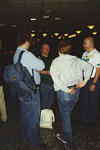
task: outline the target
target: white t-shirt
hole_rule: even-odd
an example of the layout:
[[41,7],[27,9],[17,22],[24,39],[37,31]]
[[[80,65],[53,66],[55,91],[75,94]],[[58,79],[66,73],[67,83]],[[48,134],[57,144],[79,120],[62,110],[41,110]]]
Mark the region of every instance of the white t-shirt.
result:
[[94,68],[93,71],[91,78],[94,78],[95,76],[97,66],[98,67],[100,67],[100,52],[98,50],[94,49],[93,51],[89,52],[87,52],[87,51],[83,53],[82,60],[83,60],[93,65]]

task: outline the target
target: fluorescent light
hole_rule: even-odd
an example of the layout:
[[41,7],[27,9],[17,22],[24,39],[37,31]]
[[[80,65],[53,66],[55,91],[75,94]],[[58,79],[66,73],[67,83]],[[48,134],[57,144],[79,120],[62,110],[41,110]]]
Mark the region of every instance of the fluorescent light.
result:
[[11,27],[16,28],[16,25],[11,25]]
[[34,21],[38,20],[36,19],[38,18],[32,18],[29,20]]
[[4,24],[0,24],[0,27],[4,27],[6,25]]
[[53,11],[51,10],[45,10],[46,13],[51,13]]
[[92,29],[96,26],[94,25],[88,25],[89,30],[90,29]]
[[33,33],[36,31],[34,30],[30,31]]
[[43,16],[44,19],[49,19],[51,17],[49,16]]
[[54,20],[60,20],[62,18],[58,17],[55,17]]

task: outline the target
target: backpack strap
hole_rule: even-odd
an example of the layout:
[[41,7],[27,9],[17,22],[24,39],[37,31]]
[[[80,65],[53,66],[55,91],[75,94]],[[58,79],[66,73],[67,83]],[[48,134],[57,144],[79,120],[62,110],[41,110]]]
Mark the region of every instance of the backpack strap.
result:
[[21,51],[19,55],[18,60],[17,62],[20,63],[21,61],[22,56],[25,51]]

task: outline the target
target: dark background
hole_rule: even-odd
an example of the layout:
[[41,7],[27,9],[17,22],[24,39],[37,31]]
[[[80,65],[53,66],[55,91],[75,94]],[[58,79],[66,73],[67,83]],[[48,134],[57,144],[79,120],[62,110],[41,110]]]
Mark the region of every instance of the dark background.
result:
[[[15,50],[16,44],[16,39],[19,34],[25,32],[29,34],[30,34],[32,30],[34,30],[36,34],[36,39],[40,38],[40,42],[44,40],[42,37],[42,33],[48,33],[48,36],[45,38],[50,42],[52,51],[55,51],[58,40],[56,37],[50,38],[52,37],[50,36],[54,34],[54,32],[59,32],[61,36],[65,33],[72,34],[74,34],[76,30],[82,30],[81,34],[80,34],[75,37],[70,39],[71,42],[73,46],[73,54],[74,54],[80,57],[82,53],[83,47],[82,49],[83,39],[87,36],[93,36],[95,39],[95,43],[97,48],[100,49],[100,20],[99,22],[100,16],[100,0],[0,0],[0,37],[3,41],[3,45],[4,49],[11,50]],[[95,25],[94,29],[90,30],[87,26],[92,24]],[[93,35],[92,33],[93,31],[97,31],[97,35]],[[32,21],[29,19],[34,18],[38,19],[36,21]],[[46,20],[43,16],[50,16]],[[58,18],[59,20],[56,19]],[[16,26],[11,26],[14,25]]]

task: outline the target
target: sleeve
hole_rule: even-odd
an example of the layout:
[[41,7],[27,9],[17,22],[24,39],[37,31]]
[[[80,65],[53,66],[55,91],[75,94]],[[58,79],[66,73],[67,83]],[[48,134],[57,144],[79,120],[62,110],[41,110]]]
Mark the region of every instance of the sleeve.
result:
[[100,67],[100,55],[96,55],[98,56],[95,56],[95,66],[96,68]]
[[53,62],[55,61],[53,61],[50,68],[50,74],[52,78],[55,85],[57,85],[57,87],[58,87],[65,92],[68,92],[69,91],[69,87],[68,89],[65,85],[59,78],[60,73],[59,72],[57,69],[56,64]]
[[84,76],[85,79],[90,79],[93,72],[93,66],[91,64],[84,61],[80,59],[78,59],[80,66],[83,71],[84,73],[85,71]]
[[22,59],[23,63],[27,63],[27,64],[31,65],[32,68],[38,70],[38,71],[42,71],[45,67],[45,66],[44,62],[31,53],[29,52],[27,52],[23,54]]

